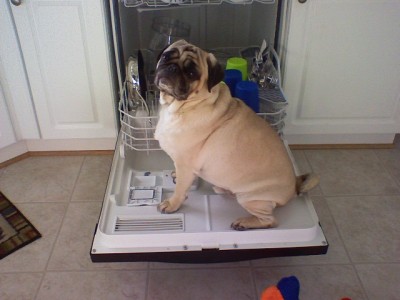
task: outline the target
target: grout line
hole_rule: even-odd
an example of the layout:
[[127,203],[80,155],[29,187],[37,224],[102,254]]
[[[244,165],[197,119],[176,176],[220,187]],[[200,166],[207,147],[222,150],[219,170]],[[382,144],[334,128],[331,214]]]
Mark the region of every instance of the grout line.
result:
[[34,298],[35,300],[38,296],[38,295],[43,283],[45,275],[46,275],[46,271],[40,272],[41,274],[41,278],[40,282],[37,286],[36,290],[34,294]]
[[[345,265],[349,265],[353,270],[357,279],[358,283],[362,290],[363,296],[367,299],[369,299],[367,292],[358,273],[354,262],[349,252],[348,246],[346,244],[344,240],[341,232],[334,216],[328,203],[327,198],[342,197],[346,197],[363,196],[368,197],[373,195],[368,194],[368,195],[328,195],[323,191],[321,187],[319,187],[327,207],[329,215],[337,232],[339,238],[342,244],[348,259],[349,259],[349,263]],[[312,171],[314,171],[312,167],[312,165],[306,153],[306,151],[304,151],[304,155]],[[373,151],[373,152],[378,161],[382,163],[375,151],[377,150]],[[385,168],[386,172],[388,171]]]
[[151,273],[150,266],[150,262],[147,262],[147,271],[145,292],[145,300],[147,300],[149,296],[147,295],[149,295],[150,283],[150,271]]
[[362,290],[363,295],[368,299],[367,293],[355,266],[355,263],[352,258],[349,251],[348,247],[345,242],[343,238],[342,234],[332,212],[328,202],[324,196],[326,202],[328,211],[333,223],[335,227],[339,238],[342,244],[349,261],[351,267],[355,273],[358,283],[360,286]]
[[392,149],[396,147],[396,144],[385,143],[383,144],[288,144],[292,151],[293,150],[362,150],[367,149],[365,150],[374,149]]
[[[254,266],[254,269],[264,269],[269,268],[267,269],[276,268],[288,268],[295,267],[293,268],[302,267],[315,267],[336,266],[340,266],[361,265],[391,265],[396,264],[400,265],[400,261],[389,261],[381,262],[383,261],[377,262],[370,261],[368,262],[351,262],[349,259],[349,262],[340,262],[322,263],[318,263],[314,264],[310,263],[304,264],[279,264]],[[318,256],[320,255],[316,255],[314,256]]]
[[48,271],[48,267],[51,259],[52,258],[55,247],[59,239],[60,233],[64,225],[67,213],[71,203],[72,197],[74,193],[81,171],[84,163],[86,159],[86,157],[84,156],[81,163],[80,167],[77,173],[76,177],[68,202],[61,202],[67,204],[66,207],[65,211],[60,223],[59,227],[57,231],[56,237],[52,245],[50,250],[48,259],[44,269],[44,275],[43,275],[37,291],[34,298],[37,299],[38,294],[43,284],[43,281],[45,276]]
[[353,264],[351,257],[345,242],[342,236],[341,232],[332,212],[328,202],[325,196],[324,199],[326,201],[326,205],[330,216],[337,232],[340,240],[342,243],[345,251],[350,263]]
[[369,299],[368,295],[363,283],[362,282],[362,281],[356,268],[356,266],[353,262],[351,265],[356,275],[356,277],[360,286],[361,287],[365,298],[368,299]]
[[[183,263],[182,265],[186,266],[184,267],[163,267],[150,267],[149,270],[154,271],[161,271],[172,270],[176,271],[191,270],[205,270],[203,269],[212,270],[224,270],[239,269],[243,269],[248,268],[251,266],[249,265],[244,265],[232,266],[234,265],[228,266],[214,266],[213,267],[214,263],[204,263],[199,267],[191,267],[191,265],[195,266],[196,265],[200,266],[198,265],[200,264],[188,264]],[[249,260],[245,260],[241,262],[245,262]],[[230,264],[233,262],[229,262],[226,264]],[[180,263],[173,263],[175,265]],[[215,263],[216,264],[221,264],[219,263]],[[151,261],[150,264],[152,263]],[[156,263],[158,262],[153,262]]]
[[[306,267],[316,267],[335,266],[348,266],[352,263],[350,261],[348,262],[333,262],[321,263],[321,262],[313,264],[314,263],[310,263],[302,264],[303,263],[295,264],[297,263],[289,264],[278,264],[266,265],[254,266],[255,269],[259,269],[268,268],[268,269],[275,268],[290,268],[295,267],[293,268],[301,267],[299,268]],[[325,254],[320,254],[322,255],[311,255],[317,257]],[[299,256],[287,256],[290,257],[301,257]]]
[[385,162],[381,159],[377,153],[378,150],[373,150],[374,154],[377,158],[377,159],[381,166],[386,172],[389,176],[394,182],[399,189],[400,189],[400,180],[397,179],[386,166]]
[[[321,195],[319,196],[329,197],[340,197],[344,198],[349,197],[396,197],[400,196],[400,193],[378,193],[376,194],[327,194]],[[313,196],[317,196],[319,195],[311,195]]]
[[137,272],[141,273],[146,272],[146,268],[138,269],[128,269],[100,268],[98,269],[96,268],[92,269],[70,269],[50,270],[42,272],[38,271],[38,272],[31,271],[31,272],[26,271],[28,272],[23,271],[19,272],[10,272],[0,273],[0,275],[3,274],[16,274],[20,273],[27,274],[37,274],[44,273],[42,274],[63,273],[107,273],[120,272],[124,273]]
[[[31,271],[27,270],[15,271],[10,271],[0,272],[0,275],[4,275],[33,274],[58,273],[80,273],[103,272],[138,272],[157,271],[175,271],[218,270],[245,269],[253,269],[254,271],[266,269],[285,268],[302,268],[307,267],[311,268],[316,267],[341,266],[362,265],[376,265],[385,266],[400,265],[400,261],[394,261],[376,262],[370,261],[368,262],[364,262],[350,263],[352,262],[323,263],[311,264],[313,263],[303,264],[284,264],[270,265],[248,266],[243,266],[235,268],[219,268],[215,269],[206,267],[193,269],[191,268],[179,268],[157,269],[151,269],[147,267],[139,268],[140,267],[132,268],[99,268],[87,269],[89,268],[81,269],[57,269],[41,271]],[[97,264],[103,264],[102,262]]]
[[253,281],[253,290],[255,297],[255,299],[257,299],[262,295],[258,295],[257,283],[256,282],[255,278],[256,278],[255,274],[256,268],[253,266],[252,261],[249,261],[249,265],[251,277],[252,283]]

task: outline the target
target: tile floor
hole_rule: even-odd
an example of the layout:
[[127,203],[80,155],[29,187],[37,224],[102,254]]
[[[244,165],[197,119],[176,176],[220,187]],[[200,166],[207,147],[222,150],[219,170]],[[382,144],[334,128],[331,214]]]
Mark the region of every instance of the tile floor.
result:
[[112,157],[105,156],[30,157],[0,170],[0,188],[20,209],[42,233],[42,238],[0,261],[0,299],[144,299],[151,300],[174,299],[258,299],[263,288],[277,283],[280,278],[295,274],[301,282],[300,298],[304,300],[323,299],[339,300],[345,297],[353,299],[400,299],[400,147],[394,149],[374,150],[298,150],[293,153],[302,172],[313,170],[321,175],[321,184],[311,194],[322,225],[330,244],[328,255],[318,256],[273,258],[222,264],[205,264],[197,265],[154,263],[92,263],[88,255],[95,225],[100,212],[102,200]]

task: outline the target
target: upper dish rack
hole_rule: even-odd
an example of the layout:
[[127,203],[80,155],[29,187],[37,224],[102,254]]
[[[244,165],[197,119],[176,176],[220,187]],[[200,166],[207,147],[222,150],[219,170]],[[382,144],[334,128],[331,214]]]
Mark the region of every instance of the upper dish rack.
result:
[[[158,121],[159,97],[159,92],[153,89],[146,92],[146,97],[138,105],[129,100],[127,83],[125,81],[119,104],[119,111],[121,126],[122,140],[124,145],[133,150],[138,151],[148,151],[161,150],[159,143],[154,137],[155,129]],[[284,95],[280,86],[278,88],[272,89],[259,89],[260,111],[257,115],[266,121],[276,130],[279,135],[283,135],[284,124],[284,119],[286,115],[286,107],[288,103]],[[271,52],[277,64],[276,68],[278,73],[279,83],[281,82],[279,58],[275,51],[271,48]],[[221,54],[221,50],[216,50],[216,52]]]
[[140,6],[145,5],[149,7],[158,7],[174,5],[218,5],[224,2],[232,4],[250,4],[254,2],[257,2],[265,4],[271,4],[275,3],[275,0],[123,0],[125,7],[136,7]]

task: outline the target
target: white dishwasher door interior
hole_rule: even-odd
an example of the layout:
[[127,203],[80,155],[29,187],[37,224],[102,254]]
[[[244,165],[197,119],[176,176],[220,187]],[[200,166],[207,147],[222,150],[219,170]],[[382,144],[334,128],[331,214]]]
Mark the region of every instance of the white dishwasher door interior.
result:
[[232,196],[215,194],[208,183],[199,179],[195,181],[185,202],[178,212],[171,214],[162,214],[157,209],[157,204],[169,195],[174,189],[173,163],[163,151],[133,151],[123,143],[123,135],[121,131],[100,216],[96,229],[91,250],[91,257],[94,262],[127,261],[152,261],[187,262],[196,263],[234,261],[275,256],[326,254],[328,248],[328,244],[320,225],[310,197],[306,194],[297,197],[284,206],[276,209],[275,214],[279,224],[277,228],[237,231],[230,228],[230,224],[237,218],[248,214]]

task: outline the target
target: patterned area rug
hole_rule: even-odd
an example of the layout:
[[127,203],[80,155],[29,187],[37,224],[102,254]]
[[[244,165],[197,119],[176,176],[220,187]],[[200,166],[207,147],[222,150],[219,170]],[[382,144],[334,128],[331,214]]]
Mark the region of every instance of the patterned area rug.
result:
[[40,233],[10,201],[0,191],[0,259],[2,259],[8,255],[32,242],[37,239],[41,237]]

